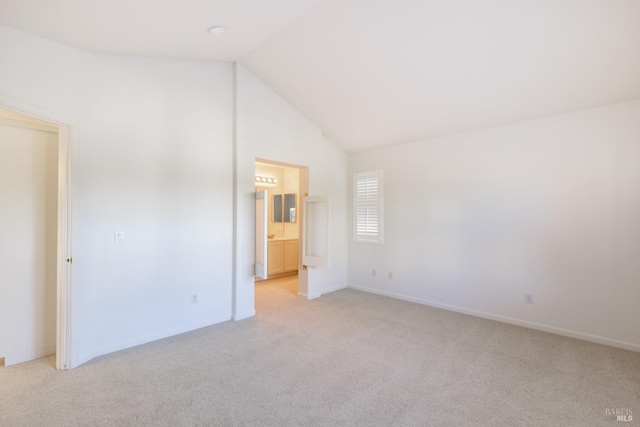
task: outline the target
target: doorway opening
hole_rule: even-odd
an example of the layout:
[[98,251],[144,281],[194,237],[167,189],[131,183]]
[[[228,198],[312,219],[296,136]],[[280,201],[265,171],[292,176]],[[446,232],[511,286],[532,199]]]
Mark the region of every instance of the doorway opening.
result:
[[56,354],[56,369],[70,369],[70,265],[69,186],[70,182],[69,153],[70,127],[66,125],[0,105],[0,195],[5,203],[0,213],[0,228],[6,245],[0,246],[0,287],[3,297],[0,303],[0,357],[7,366]]
[[255,159],[255,191],[260,199],[256,199],[256,274],[255,278],[256,296],[260,296],[260,291],[271,289],[291,295],[307,297],[308,281],[308,273],[302,263],[302,225],[304,220],[303,199],[308,193],[308,168],[306,167],[267,160]]

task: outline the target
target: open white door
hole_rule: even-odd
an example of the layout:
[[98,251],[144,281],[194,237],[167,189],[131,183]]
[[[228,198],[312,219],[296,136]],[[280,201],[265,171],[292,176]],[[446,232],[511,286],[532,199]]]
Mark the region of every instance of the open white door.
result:
[[328,267],[329,263],[329,197],[325,196],[304,197],[304,212],[305,218],[303,232],[303,265],[310,267]]
[[255,275],[260,278],[266,279],[268,274],[267,267],[268,264],[267,259],[268,255],[267,248],[268,204],[268,198],[267,191],[256,191],[255,232]]

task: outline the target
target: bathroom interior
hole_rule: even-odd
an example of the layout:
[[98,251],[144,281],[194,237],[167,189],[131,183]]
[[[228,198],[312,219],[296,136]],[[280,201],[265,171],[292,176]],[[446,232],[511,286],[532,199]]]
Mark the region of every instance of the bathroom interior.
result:
[[267,247],[267,276],[265,280],[256,276],[256,282],[289,276],[297,276],[298,272],[300,226],[300,222],[298,217],[300,200],[299,194],[300,182],[300,168],[261,162],[255,162],[255,191],[266,191],[268,209],[266,233]]

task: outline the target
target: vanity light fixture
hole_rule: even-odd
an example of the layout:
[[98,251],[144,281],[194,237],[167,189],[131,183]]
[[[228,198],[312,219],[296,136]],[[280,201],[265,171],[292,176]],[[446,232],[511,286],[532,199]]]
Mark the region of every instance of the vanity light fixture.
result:
[[275,184],[277,183],[277,179],[276,178],[268,177],[255,176],[255,181],[256,183],[265,184]]

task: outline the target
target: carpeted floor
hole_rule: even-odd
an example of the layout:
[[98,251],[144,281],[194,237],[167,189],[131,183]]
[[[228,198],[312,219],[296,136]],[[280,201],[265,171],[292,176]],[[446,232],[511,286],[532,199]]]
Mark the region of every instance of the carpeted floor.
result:
[[448,426],[614,426],[620,424],[606,414],[606,408],[630,409],[634,420],[621,425],[640,425],[640,354],[351,290],[341,290],[310,302],[295,296],[295,277],[261,282],[256,287],[257,317],[243,321],[223,323],[95,359],[71,372],[55,371],[53,357],[15,366],[0,368],[0,426]]

